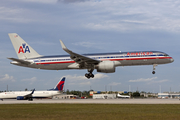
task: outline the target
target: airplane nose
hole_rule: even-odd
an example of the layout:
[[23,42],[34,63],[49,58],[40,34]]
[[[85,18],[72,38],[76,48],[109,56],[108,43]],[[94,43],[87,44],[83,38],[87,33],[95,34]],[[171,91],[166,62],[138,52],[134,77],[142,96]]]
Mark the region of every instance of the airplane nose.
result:
[[169,59],[172,61],[170,62],[174,62],[174,59],[173,58]]

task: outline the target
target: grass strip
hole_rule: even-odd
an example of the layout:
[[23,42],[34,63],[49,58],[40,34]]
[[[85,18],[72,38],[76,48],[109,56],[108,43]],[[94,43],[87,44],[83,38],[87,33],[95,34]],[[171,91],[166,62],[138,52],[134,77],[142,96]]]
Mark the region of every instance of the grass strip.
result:
[[129,119],[138,120],[145,120],[149,119],[158,120],[160,119],[167,120],[171,119],[176,120],[180,118],[180,105],[178,104],[4,104],[0,105],[0,120],[10,119],[15,120],[25,120],[34,119],[43,120],[50,119],[71,120],[69,119],[78,120],[82,119],[89,120],[107,120],[111,119],[116,120],[125,120]]

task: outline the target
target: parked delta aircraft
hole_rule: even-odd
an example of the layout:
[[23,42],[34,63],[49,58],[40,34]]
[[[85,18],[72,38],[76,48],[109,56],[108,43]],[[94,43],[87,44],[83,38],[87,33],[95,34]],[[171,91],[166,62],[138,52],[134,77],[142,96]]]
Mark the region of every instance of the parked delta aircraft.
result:
[[9,36],[16,52],[19,59],[15,58],[9,58],[7,59],[14,60],[10,63],[15,65],[27,67],[40,69],[55,70],[77,69],[86,69],[89,71],[85,75],[88,79],[92,77],[93,78],[94,77],[93,72],[96,68],[97,72],[108,73],[114,73],[117,66],[123,66],[144,65],[153,65],[153,72],[151,73],[155,74],[155,67],[159,64],[164,64],[171,63],[175,60],[167,54],[163,52],[157,51],[146,51],[124,52],[107,53],[85,54],[81,54],[83,55],[74,52],[68,49],[60,39],[60,42],[62,47],[64,51],[65,51],[70,55],[44,56],[40,55],[21,38],[18,34],[14,33],[9,33]]
[[32,101],[34,97],[35,98],[49,98],[55,95],[57,95],[62,94],[65,81],[65,77],[63,77],[57,84],[53,89],[51,89],[44,91],[35,91],[35,88],[32,92],[30,91],[22,91],[8,92],[4,92],[0,93],[0,98],[1,100],[6,99],[12,99],[23,100],[27,100]]

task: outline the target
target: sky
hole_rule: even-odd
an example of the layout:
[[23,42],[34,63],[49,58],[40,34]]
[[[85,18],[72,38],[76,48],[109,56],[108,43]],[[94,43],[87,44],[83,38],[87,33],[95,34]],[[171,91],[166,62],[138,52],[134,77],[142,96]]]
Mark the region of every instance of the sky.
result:
[[[0,63],[0,91],[8,90],[30,90],[34,88],[37,90],[46,90],[54,87],[62,76],[66,76],[65,89],[74,90],[87,91],[91,89],[98,91],[131,91],[160,92],[180,92],[180,86],[179,78],[180,74],[180,57],[179,53],[180,39],[180,1],[176,0],[125,0],[1,0],[0,9]],[[88,70],[42,70],[16,66],[9,63],[12,61],[6,58],[11,57],[18,58],[13,47],[8,35],[8,33],[16,33],[41,55],[67,55],[67,53],[62,50],[59,40],[60,38],[68,48],[73,51],[80,54],[91,53],[99,53],[116,52],[120,51],[124,52],[131,51],[161,51],[166,53],[173,57],[175,61],[169,64],[159,65],[156,68],[156,74],[152,75],[153,66],[136,66],[116,67],[116,73],[98,73],[95,69],[93,73],[96,76],[92,79],[88,79],[83,76]]]

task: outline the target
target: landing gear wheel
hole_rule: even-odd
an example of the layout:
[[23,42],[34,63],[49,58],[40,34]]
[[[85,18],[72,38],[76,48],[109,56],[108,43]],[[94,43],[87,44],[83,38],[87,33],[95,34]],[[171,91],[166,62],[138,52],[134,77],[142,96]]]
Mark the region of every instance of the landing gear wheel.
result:
[[85,76],[86,77],[89,79],[90,78],[89,74],[86,73]]
[[92,74],[91,77],[94,78],[94,74]]
[[89,78],[94,78],[94,74],[92,73],[94,69],[94,67],[87,69],[88,71],[89,72],[85,74],[85,78],[86,76],[89,80]]
[[94,74],[90,73],[89,72],[89,76],[93,78],[94,76]]
[[30,98],[27,100],[32,101],[33,101],[33,98]]
[[88,74],[86,72],[85,77],[88,77]]
[[152,74],[155,74],[155,71],[153,71]]
[[89,74],[87,73],[86,72],[85,77],[89,78],[88,79],[92,77],[93,78],[94,78],[94,74],[90,73]]

